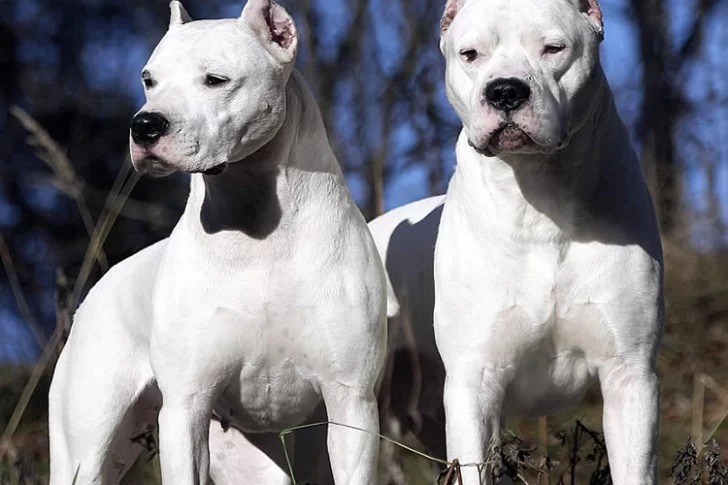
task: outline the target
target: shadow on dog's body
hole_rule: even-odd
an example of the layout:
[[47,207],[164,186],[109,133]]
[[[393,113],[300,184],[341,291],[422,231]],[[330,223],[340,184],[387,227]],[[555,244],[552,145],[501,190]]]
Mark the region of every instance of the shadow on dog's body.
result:
[[434,253],[443,206],[444,196],[426,199],[395,209],[372,221],[369,225],[390,279],[388,299],[388,359],[379,395],[383,433],[402,438],[409,432],[421,442],[432,455],[445,458],[444,419],[442,396],[445,374],[436,346],[432,324],[434,305],[434,282],[433,275]]

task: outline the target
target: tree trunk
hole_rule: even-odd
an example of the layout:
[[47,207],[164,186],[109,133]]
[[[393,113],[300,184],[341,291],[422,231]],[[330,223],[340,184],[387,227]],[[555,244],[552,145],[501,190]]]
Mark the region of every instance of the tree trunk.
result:
[[680,169],[676,154],[674,135],[678,120],[681,99],[674,81],[674,73],[670,71],[671,54],[668,39],[669,20],[666,14],[663,0],[631,0],[639,38],[639,49],[643,67],[642,84],[643,98],[639,120],[639,134],[643,145],[642,158],[656,202],[660,227],[664,235],[668,237],[672,236],[679,227],[681,195]]

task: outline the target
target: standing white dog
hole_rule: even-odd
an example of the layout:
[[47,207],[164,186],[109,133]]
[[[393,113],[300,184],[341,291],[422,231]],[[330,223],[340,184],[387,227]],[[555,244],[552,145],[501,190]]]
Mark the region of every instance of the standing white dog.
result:
[[[604,399],[604,426],[614,484],[656,484],[659,386],[654,368],[663,322],[663,270],[660,238],[650,196],[626,130],[619,117],[599,61],[598,47],[603,33],[601,12],[596,0],[448,0],[443,19],[441,49],[447,61],[447,95],[465,126],[457,143],[457,168],[445,199],[428,199],[393,211],[370,225],[386,262],[397,297],[407,294],[402,310],[410,315],[426,316],[434,277],[434,334],[446,373],[444,397],[448,457],[464,463],[483,463],[490,443],[497,443],[503,415],[544,415],[579,401],[588,387],[598,378]],[[463,468],[466,485],[480,483],[476,468]],[[430,322],[412,321],[415,333],[425,332]],[[431,244],[439,223],[435,255]]]
[[[117,484],[139,455],[138,437],[153,428],[158,417],[162,475],[165,485],[207,485],[210,461],[222,460],[228,451],[247,465],[242,474],[232,477],[220,466],[212,477],[218,484],[289,484],[280,442],[274,433],[302,422],[323,398],[330,420],[378,432],[378,419],[374,387],[383,362],[386,342],[384,271],[364,220],[350,196],[311,93],[293,67],[297,49],[297,32],[292,18],[282,7],[268,0],[249,0],[240,19],[192,22],[180,3],[173,0],[170,27],[142,73],[147,102],[131,125],[131,157],[136,169],[162,175],[178,170],[192,174],[190,196],[185,211],[170,238],[136,254],[110,271],[92,290],[78,312],[68,342],[58,362],[50,394],[51,484],[95,484]],[[368,434],[332,426],[327,447],[336,484],[369,485],[375,482],[378,439]],[[212,412],[235,429],[236,438],[228,440],[216,424],[212,430],[214,453],[207,451]]]

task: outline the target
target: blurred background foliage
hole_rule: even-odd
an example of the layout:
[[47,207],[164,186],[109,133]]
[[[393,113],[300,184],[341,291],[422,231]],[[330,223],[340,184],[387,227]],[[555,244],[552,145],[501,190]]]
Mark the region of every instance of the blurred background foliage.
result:
[[[167,0],[0,0],[0,256],[0,429],[5,431],[32,371],[59,322],[64,326],[73,301],[65,296],[76,285],[78,297],[112,265],[169,233],[183,208],[188,188],[185,175],[139,180],[123,206],[110,197],[128,173],[128,123],[143,101],[139,72],[168,24]],[[728,0],[601,0],[607,32],[602,51],[604,67],[643,163],[659,214],[667,262],[667,329],[659,361],[663,384],[662,461],[667,463],[690,432],[727,437],[728,427],[720,424],[728,411],[728,233],[728,67],[724,59],[728,44]],[[426,195],[443,193],[455,163],[453,148],[460,125],[445,98],[443,63],[439,50],[439,21],[445,0],[283,0],[297,20],[301,37],[298,67],[312,87],[353,194],[367,218]],[[41,483],[47,455],[45,433],[47,383],[55,348],[47,352],[48,368],[36,365],[38,384],[11,435],[0,441],[0,455],[27,458]],[[107,213],[119,213],[88,277],[77,283],[96,223]],[[243,0],[188,0],[186,7],[195,19],[239,15]],[[549,419],[550,430],[557,430],[578,416],[598,427],[599,401],[595,395],[577,410]],[[527,438],[539,439],[535,421],[514,421],[511,425]],[[712,384],[701,394],[706,375]]]

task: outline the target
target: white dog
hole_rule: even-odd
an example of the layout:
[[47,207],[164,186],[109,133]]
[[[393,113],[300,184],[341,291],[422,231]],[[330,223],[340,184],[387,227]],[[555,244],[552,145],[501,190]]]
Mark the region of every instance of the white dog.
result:
[[[164,484],[207,485],[211,459],[215,483],[290,484],[277,431],[303,422],[323,398],[330,420],[378,432],[378,419],[374,388],[385,357],[386,327],[383,267],[363,217],[352,200],[328,141],[318,108],[304,81],[293,69],[298,40],[294,21],[284,9],[270,0],[249,0],[239,19],[192,22],[180,3],[173,0],[170,27],[142,73],[147,102],[131,123],[131,152],[135,168],[158,175],[181,171],[193,174],[187,207],[170,238],[144,250],[112,269],[92,290],[79,311],[54,376],[50,396],[51,484],[96,484],[117,484],[139,455],[139,437],[159,423],[160,459]],[[369,434],[333,426],[328,432],[328,449],[335,482],[344,485],[371,485],[375,480],[378,439]],[[234,439],[225,437],[218,423],[212,426],[213,452],[208,451],[210,418],[214,414],[233,427]],[[225,454],[230,450],[242,472],[236,476],[226,473]]]
[[[663,274],[661,244],[651,199],[626,130],[619,117],[599,60],[598,48],[603,33],[601,12],[595,0],[448,0],[442,23],[441,49],[446,59],[447,95],[464,125],[457,147],[457,167],[445,200],[436,197],[400,208],[370,224],[401,305],[422,340],[426,340],[434,284],[434,334],[446,373],[444,397],[448,457],[467,464],[484,462],[490,443],[498,443],[502,415],[544,415],[578,402],[592,382],[599,380],[604,400],[604,426],[614,484],[656,484],[659,386],[654,367],[663,324]],[[480,483],[476,468],[463,468],[466,485]],[[440,223],[434,255],[433,242]]]

